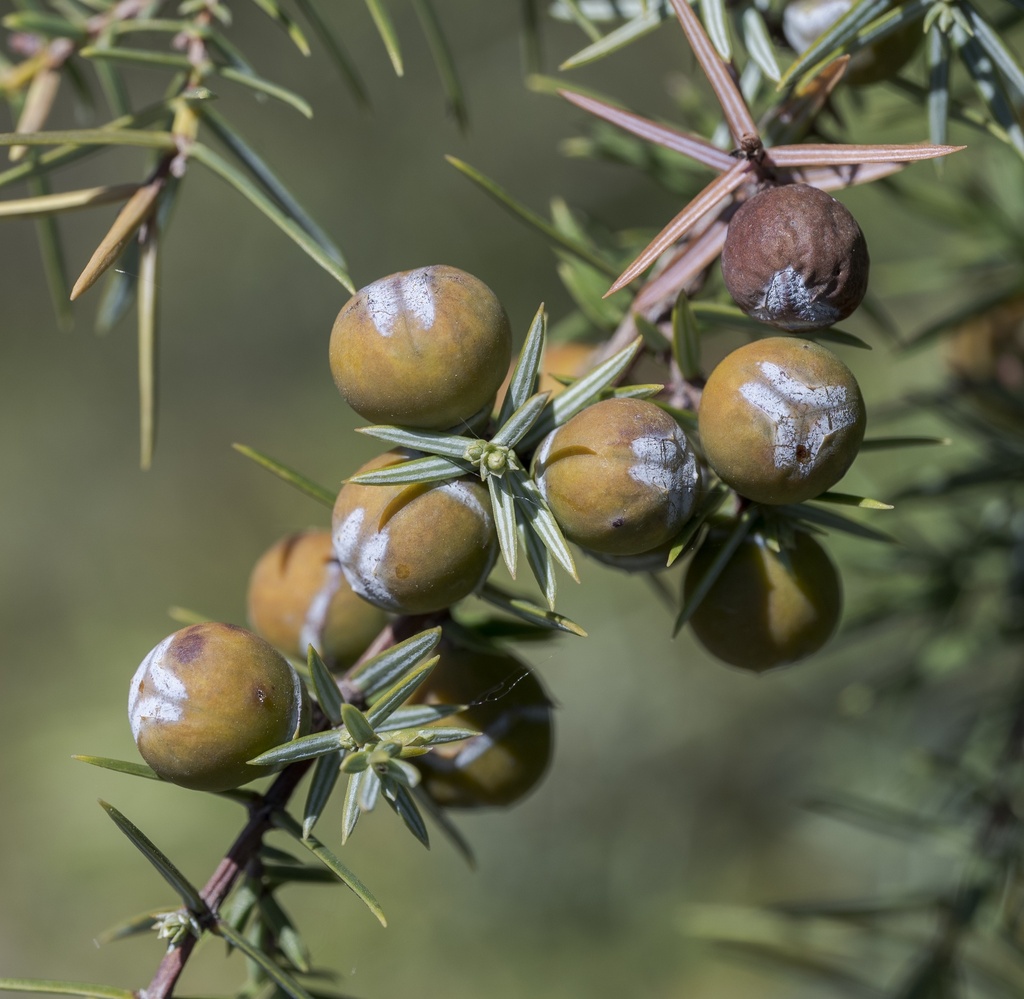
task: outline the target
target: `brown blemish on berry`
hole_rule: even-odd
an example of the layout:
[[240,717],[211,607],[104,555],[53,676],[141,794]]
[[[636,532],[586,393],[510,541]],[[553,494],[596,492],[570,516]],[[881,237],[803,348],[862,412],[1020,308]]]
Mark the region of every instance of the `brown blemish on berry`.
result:
[[183,631],[171,645],[170,650],[174,659],[182,665],[186,665],[192,663],[201,655],[206,643],[206,637],[201,626],[194,626]]

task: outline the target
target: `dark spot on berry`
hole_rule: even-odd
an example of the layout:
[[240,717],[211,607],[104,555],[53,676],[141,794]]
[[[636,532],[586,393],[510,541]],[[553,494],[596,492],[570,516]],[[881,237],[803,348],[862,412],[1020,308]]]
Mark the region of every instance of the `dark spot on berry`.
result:
[[206,641],[203,631],[198,627],[185,629],[171,645],[171,651],[174,658],[180,663],[184,665],[192,663],[202,654]]
[[801,464],[808,462],[811,458],[810,450],[803,444],[798,444],[795,453],[797,462]]
[[395,574],[397,578],[403,580],[408,578],[411,574],[411,567],[407,564],[398,564],[395,569]]
[[265,703],[266,699],[266,694],[265,690],[261,687],[258,686],[254,688],[255,700],[261,704]]
[[621,528],[625,523],[625,518],[620,516],[613,519],[610,525],[614,528]]

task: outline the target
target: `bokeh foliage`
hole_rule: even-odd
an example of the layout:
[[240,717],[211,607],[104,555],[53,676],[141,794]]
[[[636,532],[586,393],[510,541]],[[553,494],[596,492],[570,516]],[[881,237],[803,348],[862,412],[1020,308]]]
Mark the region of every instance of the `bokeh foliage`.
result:
[[[995,427],[945,373],[936,346],[942,326],[1020,288],[1020,162],[968,122],[979,116],[1011,138],[1013,129],[961,79],[951,137],[984,151],[936,178],[925,165],[881,190],[851,195],[875,256],[874,288],[900,341],[935,327],[918,353],[896,352],[866,316],[849,326],[877,346],[860,375],[884,431],[952,436],[954,447],[904,460],[864,456],[851,476],[851,491],[886,497],[905,492],[885,527],[907,543],[894,560],[857,544],[836,545],[847,574],[855,630],[826,656],[759,684],[709,663],[687,640],[669,641],[670,618],[644,588],[587,563],[585,585],[560,594],[561,609],[580,622],[623,620],[597,643],[575,642],[527,649],[561,703],[559,761],[549,783],[518,811],[463,822],[480,860],[474,875],[442,844],[424,858],[387,822],[352,842],[352,864],[387,902],[393,925],[385,933],[335,893],[305,888],[294,897],[313,949],[346,975],[341,989],[371,996],[419,987],[454,995],[593,994],[823,995],[855,990],[884,996],[1019,995],[1016,865],[1019,793],[1020,443],[1012,428]],[[135,984],[153,970],[152,942],[91,947],[91,938],[129,912],[150,908],[163,887],[113,833],[93,798],[125,802],[191,877],[203,878],[234,831],[224,805],[82,769],[66,757],[87,750],[128,758],[132,749],[120,706],[133,664],[170,627],[162,610],[178,602],[241,621],[245,572],[276,535],[316,520],[321,511],[230,452],[233,439],[255,443],[333,487],[372,450],[355,436],[326,374],[326,331],[345,293],[209,180],[192,185],[176,211],[162,262],[163,432],[158,462],[143,479],[131,467],[133,360],[120,329],[101,341],[52,329],[29,222],[4,223],[3,491],[9,526],[0,541],[4,616],[3,781],[9,795],[0,876],[8,902],[0,919],[0,972]],[[511,3],[481,24],[476,3],[439,4],[464,83],[471,131],[440,123],[443,100],[426,46],[403,45],[405,81],[395,79],[368,11],[337,18],[375,108],[372,117],[359,110],[359,91],[340,98],[335,65],[286,52],[263,11],[236,10],[238,45],[274,79],[317,98],[315,130],[246,93],[219,100],[327,231],[342,233],[356,285],[388,271],[444,259],[487,277],[523,329],[542,298],[563,329],[612,328],[617,313],[601,312],[592,276],[562,256],[563,291],[540,239],[515,227],[440,159],[452,152],[539,209],[559,191],[572,193],[551,212],[565,232],[582,218],[619,249],[635,247],[700,183],[674,160],[588,123],[550,98],[518,90],[520,11]],[[577,77],[644,109],[701,129],[689,56],[668,25]],[[918,63],[898,89],[836,94],[841,119],[862,141],[901,140],[910,121],[924,138],[936,104]],[[231,988],[237,977],[209,945],[188,987],[193,994]],[[62,224],[69,259],[87,260],[110,218]],[[767,964],[698,961],[698,937],[727,942]],[[553,23],[541,39],[550,64],[580,49],[576,30]],[[614,163],[563,163],[553,145],[574,127],[583,133],[568,149]],[[422,11],[391,5],[398,38],[418,38]],[[561,5],[592,33],[608,30],[581,2]],[[104,183],[109,169],[80,164],[81,187]],[[1016,23],[1016,8],[992,5],[1001,28]],[[55,108],[54,127],[80,127],[67,108]],[[800,901],[783,912],[750,908],[775,900]],[[654,183],[619,163],[643,166]]]

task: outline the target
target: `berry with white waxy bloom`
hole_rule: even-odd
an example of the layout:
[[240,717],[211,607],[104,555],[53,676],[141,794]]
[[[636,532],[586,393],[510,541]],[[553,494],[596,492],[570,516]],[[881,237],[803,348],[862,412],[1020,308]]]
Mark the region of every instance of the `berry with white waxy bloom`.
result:
[[750,500],[767,504],[794,504],[818,496],[839,481],[855,459],[863,439],[867,413],[854,375],[835,354],[814,342],[788,337],[773,337],[752,342],[726,356],[712,372],[703,391],[697,414],[701,445],[709,465],[725,483]]
[[742,203],[730,220],[721,257],[722,275],[729,293],[744,312],[766,323],[791,331],[826,329],[850,315],[862,302],[868,286],[869,256],[863,233],[853,216],[839,201],[817,188],[799,183],[768,187]]
[[[333,512],[333,539],[335,552],[350,585],[357,594],[379,607],[401,614],[423,614],[443,609],[479,589],[493,566],[499,548],[488,489],[480,481],[465,478],[435,483],[389,486],[347,482],[339,493]],[[379,456],[358,469],[360,473],[382,468],[405,459],[406,453],[395,450]]]
[[586,408],[546,437],[534,456],[534,474],[538,486],[566,537],[587,549],[611,555],[633,555],[652,550],[673,538],[692,514],[699,489],[700,475],[696,458],[681,428],[667,413],[649,401],[623,398],[604,400]]
[[491,289],[476,277],[453,267],[437,265],[391,275],[364,287],[344,305],[334,324],[328,353],[335,384],[355,411],[371,422],[441,430],[459,426],[489,406],[504,378],[511,359],[512,333],[506,313]]
[[344,669],[353,664],[388,621],[386,613],[354,593],[345,578],[335,556],[330,532],[310,530],[292,534],[278,541],[259,558],[250,575],[247,601],[249,622],[253,630],[287,655],[305,660],[309,644],[313,646],[332,669]]
[[309,727],[309,701],[301,681],[292,666],[267,641],[237,626],[221,623],[205,623],[187,627],[166,638],[147,655],[131,681],[128,710],[133,736],[144,760],[162,779],[193,789],[222,792],[272,772],[274,768],[252,766],[247,761],[304,733]]

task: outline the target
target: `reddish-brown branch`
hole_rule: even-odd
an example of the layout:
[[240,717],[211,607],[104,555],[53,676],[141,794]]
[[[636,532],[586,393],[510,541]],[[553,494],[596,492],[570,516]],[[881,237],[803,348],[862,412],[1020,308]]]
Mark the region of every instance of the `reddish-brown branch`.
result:
[[[249,862],[254,858],[261,847],[264,835],[271,828],[273,815],[285,806],[313,761],[308,760],[291,764],[279,775],[267,792],[250,807],[249,819],[201,891],[201,896],[213,914],[218,911]],[[168,949],[148,987],[139,994],[141,999],[166,999],[170,997],[198,941],[196,937],[190,934]],[[325,720],[321,720],[321,727],[326,727]]]
[[[242,874],[261,849],[264,837],[273,825],[273,815],[284,810],[305,774],[315,761],[307,760],[291,764],[281,772],[264,795],[256,797],[250,805],[248,820],[199,894],[215,916]],[[189,934],[168,949],[148,987],[135,993],[141,999],[170,999],[199,938]],[[420,630],[440,622],[425,623],[425,618],[398,618],[386,626],[345,677],[339,678],[339,687],[345,700],[357,700],[361,697],[346,678],[363,663]],[[312,730],[317,731],[329,728],[329,721],[316,708]]]

